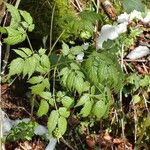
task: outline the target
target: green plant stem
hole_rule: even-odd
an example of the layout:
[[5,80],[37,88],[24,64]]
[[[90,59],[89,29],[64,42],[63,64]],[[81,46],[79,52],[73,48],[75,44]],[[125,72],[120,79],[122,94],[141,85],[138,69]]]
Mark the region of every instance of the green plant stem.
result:
[[27,40],[31,50],[32,50],[33,54],[34,52],[34,51],[29,38],[27,34],[26,37],[27,35]]
[[53,28],[53,24],[54,16],[55,8],[56,4],[55,3],[52,11],[51,21],[50,32],[50,46],[49,46],[51,50],[52,44],[52,38]]
[[57,39],[50,50],[50,53],[49,51],[48,56],[50,56],[52,51],[53,51],[54,48],[57,43],[63,34],[64,34],[65,30],[64,29]]
[[32,119],[34,110],[35,102],[36,95],[34,94],[31,100],[31,116],[30,117],[32,121]]
[[17,8],[18,8],[21,1],[22,0],[17,0],[15,6]]

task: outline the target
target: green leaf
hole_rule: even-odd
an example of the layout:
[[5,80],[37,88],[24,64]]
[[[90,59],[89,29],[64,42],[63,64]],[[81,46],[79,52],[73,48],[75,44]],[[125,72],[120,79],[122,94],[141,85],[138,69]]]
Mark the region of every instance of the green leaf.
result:
[[24,19],[29,25],[33,24],[33,20],[30,14],[31,13],[26,12],[28,11],[19,10],[19,11],[21,15]]
[[40,48],[38,52],[39,52],[40,55],[44,55],[46,51],[46,49]]
[[16,52],[15,53],[22,57],[23,58],[29,57],[24,53],[24,52],[18,49],[14,49],[12,50]]
[[83,51],[83,48],[80,46],[74,46],[76,47],[72,47],[70,50],[70,52],[74,55],[76,55]]
[[4,39],[4,43],[7,43],[9,45],[13,45],[23,42],[26,38],[26,32],[24,32],[26,31],[22,32],[18,30],[16,30],[10,27],[5,27],[6,31],[7,29],[8,37]]
[[26,53],[27,56],[31,56],[33,53],[31,49],[27,48],[19,48],[25,53]]
[[87,117],[91,112],[92,107],[93,105],[93,101],[90,100],[88,101],[83,105],[85,106],[81,109],[80,113],[82,116],[83,117]]
[[17,28],[18,27],[21,20],[21,19],[18,9],[12,5],[7,3],[5,3],[7,7],[7,9],[10,13],[11,15],[11,19],[10,26],[13,28]]
[[87,102],[90,101],[90,95],[88,94],[84,94],[79,100],[75,106],[76,107],[83,105]]
[[31,24],[30,26],[29,24],[28,31],[31,32],[34,30],[35,27],[35,24]]
[[67,44],[63,42],[62,46],[62,50],[63,56],[64,56],[68,55],[70,50],[68,45]]
[[23,71],[23,77],[25,77],[28,73],[28,77],[29,79],[34,72],[35,72],[38,61],[36,57],[34,57],[34,54],[33,56],[28,58],[28,59],[25,60]]
[[144,12],[145,8],[143,2],[142,4],[141,0],[124,0],[123,3],[123,8],[125,12],[130,13],[134,10],[135,10],[139,11]]
[[138,95],[134,95],[132,98],[133,104],[136,104],[140,102],[141,100],[140,96]]
[[9,75],[7,76],[11,76],[17,74],[18,74],[18,75],[22,73],[24,64],[24,60],[22,58],[19,58],[15,59],[10,63],[9,68]]
[[70,114],[70,111],[66,110],[68,109],[64,107],[60,107],[59,110],[59,114],[63,117],[68,118]]
[[46,68],[49,69],[50,69],[50,61],[48,56],[44,54],[41,56],[41,65]]
[[51,135],[54,130],[55,129],[58,122],[59,114],[56,110],[53,110],[50,115],[48,119],[47,127],[48,127],[49,134]]
[[62,136],[63,134],[64,136],[65,131],[66,133],[67,127],[67,122],[66,118],[65,118],[61,116],[60,117],[58,120],[58,129]]
[[74,103],[74,99],[68,96],[64,96],[61,101],[64,107],[69,108],[71,108],[72,107]]
[[74,86],[77,91],[79,94],[80,96],[84,90],[84,82],[83,78],[77,75],[75,78],[74,82]]
[[92,111],[95,116],[99,119],[101,119],[105,114],[107,110],[107,106],[104,101],[100,100],[101,101],[98,101],[94,104],[93,109]]
[[48,90],[50,89],[50,83],[48,78],[45,78],[43,81],[43,83]]
[[35,76],[31,78],[26,82],[33,84],[36,84],[41,82],[45,79],[44,78],[43,76]]
[[80,67],[75,63],[71,63],[70,65],[72,70],[80,70]]
[[37,116],[40,117],[47,114],[47,113],[49,109],[49,105],[46,100],[42,99],[40,103],[39,110],[38,108]]
[[37,94],[37,95],[42,92],[44,91],[45,87],[46,86],[42,83],[35,85],[30,87],[31,91],[32,89],[32,94]]
[[51,93],[49,92],[43,92],[39,94],[41,97],[47,100],[49,100],[51,97]]
[[71,71],[68,76],[66,80],[66,84],[67,88],[71,91],[74,87],[73,84],[74,86],[75,73],[74,71]]

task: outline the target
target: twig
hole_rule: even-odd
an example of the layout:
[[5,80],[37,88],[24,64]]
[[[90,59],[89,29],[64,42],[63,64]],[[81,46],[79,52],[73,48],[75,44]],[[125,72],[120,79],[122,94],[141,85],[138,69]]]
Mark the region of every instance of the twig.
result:
[[34,52],[34,51],[29,38],[27,34],[26,37],[27,35],[27,40],[31,50],[32,50],[33,54]]
[[[124,115],[122,105],[122,88],[120,91],[120,109],[123,114],[123,115],[121,119],[122,135],[122,137],[125,138],[124,127]],[[123,71],[123,64],[124,66],[123,62],[124,63],[123,59],[124,55],[124,44],[122,44],[121,53],[121,67]]]
[[123,59],[123,61],[128,62],[147,62],[149,60],[141,60],[143,59],[139,60],[141,59],[137,60],[125,59]]
[[82,11],[82,9],[78,0],[75,0],[76,3],[80,11],[81,13]]
[[61,138],[60,141],[64,143],[66,145],[72,150],[76,150],[63,138]]

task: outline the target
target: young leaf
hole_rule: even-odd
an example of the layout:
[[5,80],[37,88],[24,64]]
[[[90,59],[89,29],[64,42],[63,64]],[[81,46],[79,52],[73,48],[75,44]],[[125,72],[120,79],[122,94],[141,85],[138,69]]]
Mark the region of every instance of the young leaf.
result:
[[145,7],[144,6],[141,1],[142,0],[124,0],[123,3],[123,7],[125,12],[130,13],[134,10],[141,11],[139,12],[144,12]]
[[49,100],[51,97],[51,93],[49,92],[43,92],[39,94],[41,97],[47,100]]
[[37,116],[40,117],[46,114],[47,114],[47,113],[49,109],[49,105],[46,100],[42,99],[40,103],[39,110],[38,108]]
[[28,80],[28,83],[35,84],[42,82],[44,79],[44,77],[42,76],[35,76],[33,77]]
[[33,24],[33,20],[30,14],[31,13],[26,12],[28,11],[19,10],[20,13],[24,19],[29,25]]
[[11,15],[11,19],[10,26],[13,28],[17,28],[21,20],[21,19],[18,9],[12,5],[7,3],[5,3],[7,7],[7,9],[10,13]]
[[74,71],[71,71],[68,76],[66,80],[66,84],[67,88],[71,91],[74,87],[73,84],[74,86],[75,73]]
[[64,56],[68,55],[70,50],[68,45],[67,44],[63,42],[62,46],[62,50],[63,56]]
[[71,112],[66,110],[68,109],[64,107],[60,107],[59,110],[60,117],[61,116],[67,118],[69,117],[70,113]]
[[75,106],[76,107],[83,105],[88,101],[90,101],[90,97],[89,94],[84,94],[79,100]]
[[53,110],[50,115],[48,119],[48,123],[47,123],[49,134],[51,135],[54,130],[55,129],[58,122],[59,114],[56,110]]
[[74,82],[74,86],[78,93],[81,95],[84,90],[84,81],[82,77],[78,76],[76,76]]
[[29,57],[24,53],[24,52],[18,49],[13,49],[15,52],[17,54],[23,58]]
[[26,38],[26,32],[24,32],[26,31],[22,32],[18,30],[16,30],[10,27],[5,27],[6,31],[7,29],[8,37],[4,39],[4,43],[7,43],[9,45],[14,45],[24,41]]
[[42,83],[35,85],[30,87],[30,89],[31,89],[33,94],[37,94],[37,95],[42,92],[44,91],[45,87],[46,86]]
[[105,114],[107,109],[107,105],[101,100],[99,101],[98,101],[94,104],[93,109],[94,110],[92,110],[94,115],[99,119],[101,119]]
[[10,63],[9,68],[9,76],[16,75],[14,74],[19,74],[23,71],[24,61],[22,58],[18,58],[16,59],[15,59]]
[[68,96],[64,96],[61,101],[64,107],[69,108],[71,108],[72,107],[74,103],[74,99]]
[[80,70],[79,66],[75,63],[71,63],[70,65],[72,70]]
[[43,81],[44,86],[45,84],[45,88],[49,90],[50,88],[50,83],[48,78],[45,78]]
[[48,56],[44,54],[41,56],[41,65],[46,68],[49,69],[50,69],[50,61]]
[[93,101],[90,100],[88,101],[83,105],[85,106],[81,109],[80,113],[82,116],[83,117],[87,117],[91,112],[92,107],[93,105]]
[[65,131],[66,133],[67,127],[67,122],[66,118],[65,118],[61,116],[60,116],[58,120],[58,129],[62,136],[63,134],[64,136]]

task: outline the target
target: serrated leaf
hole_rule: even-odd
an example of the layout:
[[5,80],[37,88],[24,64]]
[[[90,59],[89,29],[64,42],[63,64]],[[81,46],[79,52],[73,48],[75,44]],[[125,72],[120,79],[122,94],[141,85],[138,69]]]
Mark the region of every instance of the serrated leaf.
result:
[[88,101],[90,101],[90,95],[88,94],[84,94],[79,100],[75,106],[76,107],[83,105]]
[[48,78],[47,78],[43,80],[43,83],[47,89],[50,89],[50,83]]
[[79,66],[75,63],[71,63],[70,65],[72,70],[80,70]]
[[10,26],[13,28],[17,28],[21,20],[21,19],[18,9],[12,5],[7,3],[5,3],[7,7],[7,9],[10,13],[11,15],[11,19]]
[[84,105],[85,106],[81,109],[80,114],[83,116],[81,117],[86,117],[91,113],[92,105],[93,107],[93,102],[91,100],[87,101]]
[[35,84],[39,83],[44,80],[44,77],[42,76],[35,76],[31,78],[26,82],[33,84]]
[[50,115],[48,119],[47,127],[48,127],[49,134],[51,135],[54,130],[55,129],[58,122],[59,114],[56,110],[53,110]]
[[27,56],[31,56],[33,53],[31,49],[27,48],[20,48],[23,52],[27,54]]
[[69,68],[67,67],[65,67],[60,71],[59,76],[65,75],[67,72],[68,74]]
[[42,83],[35,85],[30,87],[30,89],[31,89],[33,94],[37,94],[37,95],[42,92],[44,91],[45,87],[46,86]]
[[24,19],[29,25],[33,24],[33,20],[30,14],[31,13],[26,12],[28,11],[19,10],[19,11],[21,15]]
[[64,96],[61,100],[62,103],[64,107],[69,108],[71,108],[72,107],[74,103],[74,99],[68,96]]
[[9,68],[9,75],[7,76],[12,76],[13,75],[22,73],[24,64],[24,60],[22,58],[19,58],[15,59],[10,63]]
[[33,74],[36,69],[37,61],[38,61],[34,56],[33,54],[33,56],[28,58],[28,59],[25,60],[23,71],[23,77],[25,77],[28,73],[28,78],[30,78],[32,74]]
[[70,111],[66,110],[68,109],[64,107],[60,107],[59,110],[59,114],[63,117],[68,118],[70,114]]
[[84,90],[84,81],[82,77],[78,76],[76,76],[74,82],[74,86],[77,91],[79,94],[80,96]]
[[64,56],[68,55],[70,50],[68,45],[67,44],[63,42],[62,46],[62,50],[63,56]]
[[26,38],[26,34],[25,30],[24,33],[20,31],[14,29],[10,27],[5,27],[6,31],[7,29],[8,37],[4,39],[4,43],[7,43],[9,45],[13,45],[23,42]]
[[39,94],[41,97],[47,100],[49,100],[51,97],[51,93],[49,92],[43,92]]
[[40,48],[38,52],[40,55],[44,55],[46,51],[46,49]]
[[47,101],[43,99],[42,99],[40,103],[39,110],[38,108],[37,116],[40,117],[47,114],[47,113],[49,109],[49,105]]
[[72,85],[74,85],[75,73],[74,71],[71,71],[68,76],[66,80],[66,85],[67,87],[70,91],[74,89],[74,86]]
[[15,53],[22,57],[23,58],[29,57],[24,53],[24,52],[18,49],[14,49],[12,50],[16,52]]
[[60,116],[58,120],[58,129],[62,136],[63,134],[64,136],[65,131],[66,133],[67,127],[67,122],[66,118],[65,118],[61,116]]
[[107,106],[104,101],[100,100],[101,101],[98,101],[94,104],[93,109],[92,111],[95,116],[99,119],[100,119],[105,115],[107,108]]
[[72,47],[70,50],[70,52],[74,55],[76,55],[82,52],[83,50],[84,49],[80,46],[74,46],[76,47]]
[[144,12],[145,9],[144,4],[142,4],[141,0],[124,0],[123,3],[123,8],[125,12],[130,13],[134,10],[141,11],[139,12]]
[[50,69],[50,61],[48,56],[44,54],[41,56],[41,65],[46,68],[49,69]]

